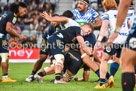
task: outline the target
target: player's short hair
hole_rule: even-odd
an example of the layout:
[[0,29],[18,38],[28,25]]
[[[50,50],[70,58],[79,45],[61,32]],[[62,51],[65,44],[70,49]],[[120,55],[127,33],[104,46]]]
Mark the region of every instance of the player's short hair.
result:
[[93,25],[90,23],[85,23],[87,24],[83,24],[89,26],[92,30],[93,32],[94,28]]
[[102,4],[106,9],[107,10],[113,9],[117,9],[117,4],[115,0],[103,0]]
[[13,2],[10,6],[10,9],[8,10],[15,12],[16,13],[20,12],[18,10],[19,7],[27,8],[27,6],[25,2],[19,2],[18,4],[14,3]]
[[69,18],[72,18],[74,16],[72,12],[69,10],[67,10],[61,15]]

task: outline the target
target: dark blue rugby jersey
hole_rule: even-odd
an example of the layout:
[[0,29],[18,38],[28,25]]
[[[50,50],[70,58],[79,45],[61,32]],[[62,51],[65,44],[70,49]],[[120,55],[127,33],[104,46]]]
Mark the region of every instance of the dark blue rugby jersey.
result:
[[56,32],[56,28],[52,25],[50,25],[48,30],[43,34],[42,38],[45,40],[47,40],[52,34]]
[[61,30],[53,34],[54,35],[58,37],[65,43],[75,43],[77,41],[76,37],[79,36],[83,36],[83,32],[80,27],[74,26],[70,27],[69,27],[63,30]]
[[12,22],[10,23],[15,24],[17,20],[17,17],[15,13],[11,11],[9,11],[7,12],[0,17],[0,33],[4,34],[4,36],[7,34],[6,30],[6,26],[7,22]]
[[94,34],[92,33],[84,37],[85,44],[89,47],[95,48],[94,47],[94,46],[96,42],[96,38]]

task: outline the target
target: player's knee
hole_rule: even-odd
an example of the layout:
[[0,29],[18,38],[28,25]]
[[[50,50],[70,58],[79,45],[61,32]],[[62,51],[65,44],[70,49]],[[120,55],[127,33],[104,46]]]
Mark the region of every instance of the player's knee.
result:
[[9,56],[9,53],[1,53],[1,60],[2,58],[1,62],[4,63],[8,63],[9,59],[8,60]]
[[56,60],[55,65],[63,65],[64,59],[64,55],[62,54],[58,54],[54,55],[54,56]]

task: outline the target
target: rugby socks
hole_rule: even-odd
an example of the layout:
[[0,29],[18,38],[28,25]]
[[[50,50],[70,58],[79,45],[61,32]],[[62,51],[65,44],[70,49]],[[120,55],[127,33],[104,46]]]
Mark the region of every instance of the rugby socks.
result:
[[110,67],[110,76],[111,74],[114,78],[114,76],[117,71],[119,67],[119,64],[115,62],[111,64]]
[[8,72],[4,72],[6,73],[2,73],[2,79],[6,80],[8,77]]
[[44,71],[40,72],[39,71],[38,75],[43,77],[44,76],[46,75],[46,72]]
[[100,75],[100,70],[99,69],[95,72],[99,78]]
[[135,67],[135,75],[136,73],[136,65]]
[[110,75],[107,71],[106,77],[108,81],[108,78],[109,80]]
[[101,87],[104,83],[105,85],[105,79],[101,78],[100,79],[100,85]]
[[33,71],[33,69],[31,75],[35,75],[36,73],[36,71]]
[[60,80],[61,78],[61,73],[55,73],[55,78],[56,80]]
[[134,91],[135,82],[135,78],[134,73],[122,73],[122,85],[123,91]]

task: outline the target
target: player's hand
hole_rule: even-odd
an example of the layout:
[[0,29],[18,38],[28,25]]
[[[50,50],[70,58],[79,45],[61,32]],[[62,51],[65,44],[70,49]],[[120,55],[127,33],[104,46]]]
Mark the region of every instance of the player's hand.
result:
[[21,35],[19,37],[20,42],[21,41],[27,40],[26,39],[26,37]]
[[84,81],[84,79],[82,78],[75,77],[74,80],[77,81]]
[[95,49],[97,50],[101,48],[102,48],[102,43],[99,41],[97,41],[95,45]]
[[107,40],[108,45],[113,43],[113,41],[117,38],[118,34],[118,32],[114,32],[108,40],[108,42]]
[[50,19],[50,17],[46,11],[44,11],[42,15],[42,17],[43,17],[48,20]]

